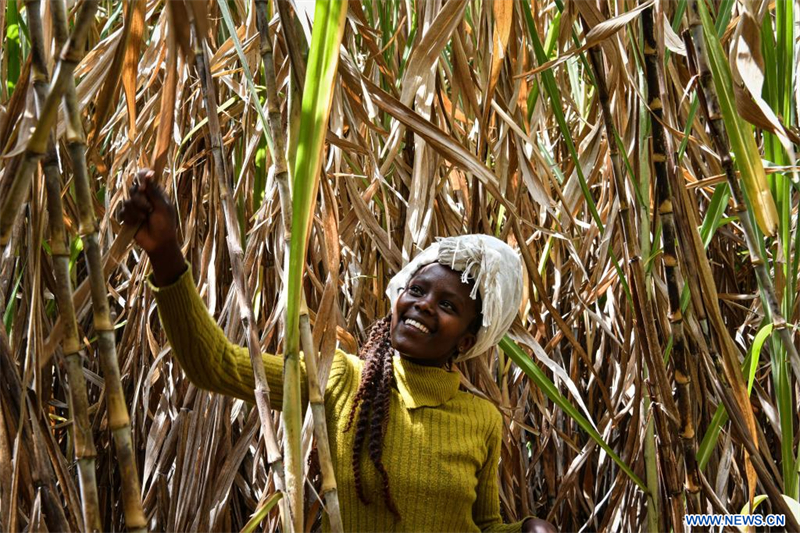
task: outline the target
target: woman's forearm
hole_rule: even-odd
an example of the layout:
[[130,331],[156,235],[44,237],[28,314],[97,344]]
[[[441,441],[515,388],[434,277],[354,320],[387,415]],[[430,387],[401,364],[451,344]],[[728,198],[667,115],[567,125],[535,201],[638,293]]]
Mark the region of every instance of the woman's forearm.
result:
[[[253,402],[254,377],[248,351],[242,347],[230,342],[208,312],[197,291],[190,271],[184,271],[173,284],[154,288],[160,317],[176,358],[191,381],[198,387]],[[271,407],[280,410],[282,399],[282,358],[264,354],[263,359],[266,375],[271,391]]]
[[170,285],[176,281],[188,268],[177,241],[166,244],[162,249],[149,254],[150,261],[153,269],[153,278],[154,284],[158,287],[162,287]]

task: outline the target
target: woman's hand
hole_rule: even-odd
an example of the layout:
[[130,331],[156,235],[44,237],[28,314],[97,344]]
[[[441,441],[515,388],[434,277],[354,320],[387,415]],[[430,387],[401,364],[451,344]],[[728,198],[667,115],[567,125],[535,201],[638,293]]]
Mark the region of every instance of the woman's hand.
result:
[[139,227],[134,238],[136,242],[148,255],[151,261],[156,285],[163,286],[174,282],[185,270],[185,261],[178,243],[177,230],[177,214],[162,188],[156,182],[154,172],[148,168],[138,172],[129,193],[129,199],[123,203],[119,218],[125,223]]
[[522,533],[557,533],[556,528],[548,522],[537,518],[528,518],[523,522],[522,529]]

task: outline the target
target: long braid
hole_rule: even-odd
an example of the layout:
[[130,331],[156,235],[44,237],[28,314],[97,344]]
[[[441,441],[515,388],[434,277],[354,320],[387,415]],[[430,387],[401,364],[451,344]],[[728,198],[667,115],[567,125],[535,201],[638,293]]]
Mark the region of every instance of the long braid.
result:
[[364,495],[360,460],[367,434],[369,433],[368,456],[382,477],[384,502],[399,521],[400,515],[393,501],[389,487],[388,474],[382,462],[383,437],[388,423],[391,389],[394,383],[393,362],[393,351],[390,334],[391,316],[387,316],[375,323],[372,328],[368,339],[359,355],[364,361],[360,382],[345,430],[349,431],[355,419],[356,425],[352,461],[356,487],[359,499],[366,504],[370,503]]

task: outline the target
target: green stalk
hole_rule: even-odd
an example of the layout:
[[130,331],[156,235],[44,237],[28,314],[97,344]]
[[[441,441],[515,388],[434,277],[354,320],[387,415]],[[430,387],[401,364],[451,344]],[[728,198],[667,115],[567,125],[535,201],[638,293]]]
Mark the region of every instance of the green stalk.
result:
[[[98,225],[95,217],[86,161],[86,143],[76,93],[74,80],[71,76],[65,83],[64,102],[66,114],[66,143],[72,162],[79,215],[79,231],[85,247],[92,299],[94,328],[99,340],[98,349],[105,386],[107,402],[108,424],[113,436],[122,484],[123,507],[126,525],[129,530],[144,533],[147,525],[141,499],[141,490],[131,434],[130,419],[120,377],[113,321],[111,317],[98,234]],[[65,5],[59,0],[52,3],[53,23],[57,42],[67,33],[68,25]],[[59,189],[48,196],[59,196],[61,187],[55,184]],[[59,210],[52,214],[61,218],[60,204]],[[65,305],[73,306],[70,299]],[[54,176],[57,169],[53,169]]]
[[[771,16],[765,16],[762,23],[761,46],[764,59],[764,71],[765,77],[762,95],[764,99],[777,114],[782,117],[784,123],[790,126],[797,121],[792,105],[792,92],[795,82],[794,37],[794,6],[792,2],[780,2],[775,4],[774,33]],[[784,316],[792,316],[796,298],[799,256],[792,253],[792,219],[793,203],[791,182],[787,173],[780,172],[767,177],[776,200],[779,217],[778,223],[779,241],[774,243],[774,275],[784,280],[781,303],[781,309]],[[794,435],[794,420],[796,413],[793,398],[792,384],[785,351],[777,335],[772,338],[772,373],[774,380],[776,406],[783,435]],[[786,494],[795,499],[800,496],[800,487],[793,439],[781,439],[781,462]],[[763,132],[765,158],[777,165],[788,166],[794,163],[776,136],[770,133]],[[800,235],[795,228],[795,243]]]
[[[267,449],[267,460],[274,474],[276,490],[285,493],[284,465],[271,416],[269,393],[258,336],[253,320],[252,301],[246,288],[242,247],[239,239],[241,234],[234,200],[231,194],[229,185],[231,178],[224,154],[221,129],[219,123],[216,91],[211,74],[205,43],[197,30],[197,25],[192,7],[187,4],[186,11],[189,19],[196,71],[200,79],[207,119],[215,174],[225,218],[227,242],[238,305],[254,375],[255,387],[254,394]],[[293,515],[298,509],[283,504],[286,498],[282,498],[280,508],[282,512],[283,527],[288,531],[299,533],[303,529],[294,527],[297,518]],[[302,507],[298,513],[302,521]]]
[[[281,115],[276,84],[272,46],[269,29],[268,0],[255,0],[257,23],[260,36],[261,52],[265,75],[265,85],[267,90],[268,128],[272,141],[270,145],[275,177],[277,183],[284,227],[284,237],[286,249],[284,270],[289,271],[289,258],[291,247],[292,223],[292,206],[286,155],[286,132]],[[329,516],[332,533],[340,533],[343,529],[337,487],[330,449],[324,405],[324,392],[320,384],[317,372],[317,353],[314,349],[305,297],[301,295],[303,299],[301,303],[299,327],[306,365],[306,371],[309,388],[309,402],[312,414],[313,424],[322,476],[322,486],[321,495],[325,502],[325,509]]]
[[27,143],[22,163],[12,181],[10,189],[0,211],[0,246],[6,245],[10,237],[12,226],[28,192],[32,175],[39,161],[44,157],[50,132],[56,121],[59,105],[69,83],[74,83],[73,73],[84,54],[83,50],[87,34],[93,22],[98,6],[99,0],[83,0],[80,6],[70,35],[61,51],[47,98],[40,110],[38,123]]
[[284,398],[283,402],[284,445],[287,455],[287,484],[291,506],[298,511],[295,517],[297,531],[302,531],[303,487],[301,440],[300,372],[299,362],[300,340],[300,308],[302,301],[302,282],[313,201],[317,193],[323,147],[333,97],[334,79],[338,65],[339,49],[343,37],[347,3],[343,0],[317,1],[304,87],[296,156],[294,161],[292,230],[287,288],[287,305],[284,374]]

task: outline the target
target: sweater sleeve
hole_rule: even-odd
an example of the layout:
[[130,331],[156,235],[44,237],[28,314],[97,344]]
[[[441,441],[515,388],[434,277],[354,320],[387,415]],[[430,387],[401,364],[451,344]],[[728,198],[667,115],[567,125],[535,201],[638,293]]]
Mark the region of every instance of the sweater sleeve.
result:
[[483,532],[500,533],[516,533],[520,532],[525,519],[505,525],[500,514],[499,485],[498,486],[500,451],[502,440],[502,417],[492,406],[493,415],[492,417],[493,423],[488,439],[488,457],[478,474],[477,498],[474,505],[473,511],[475,523]]
[[[156,298],[160,320],[169,340],[174,354],[187,376],[197,387],[211,391],[232,396],[253,403],[255,382],[248,350],[229,341],[209,313],[195,286],[190,267],[171,285],[161,287],[151,286]],[[283,358],[275,355],[262,354],[267,381],[270,389],[270,401],[272,409],[281,409],[283,396],[282,376],[283,372]],[[301,379],[302,397],[305,405],[307,397],[307,379]],[[301,371],[305,377],[305,366],[301,364]]]

